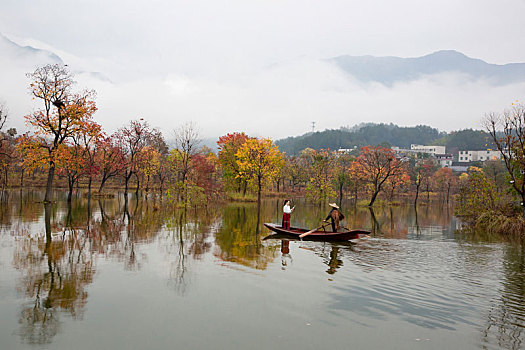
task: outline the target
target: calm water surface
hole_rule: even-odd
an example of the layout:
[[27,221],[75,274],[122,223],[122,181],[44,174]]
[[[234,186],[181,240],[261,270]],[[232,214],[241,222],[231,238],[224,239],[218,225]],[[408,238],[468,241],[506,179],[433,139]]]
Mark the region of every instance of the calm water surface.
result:
[[[339,244],[264,239],[269,233],[261,223],[281,221],[281,200],[265,200],[259,215],[254,204],[227,204],[206,209],[174,210],[158,200],[129,200],[127,206],[122,197],[91,202],[77,197],[69,207],[60,193],[58,202],[46,207],[41,203],[42,193],[12,192],[9,202],[0,206],[0,349],[351,349],[522,349],[525,309],[525,251],[522,245],[499,241],[491,237],[466,237],[455,233],[458,223],[451,210],[435,205],[422,206],[416,211],[410,206],[374,209],[343,207],[348,226],[373,230],[372,238],[354,243]],[[328,210],[297,201],[292,225],[315,228]]]

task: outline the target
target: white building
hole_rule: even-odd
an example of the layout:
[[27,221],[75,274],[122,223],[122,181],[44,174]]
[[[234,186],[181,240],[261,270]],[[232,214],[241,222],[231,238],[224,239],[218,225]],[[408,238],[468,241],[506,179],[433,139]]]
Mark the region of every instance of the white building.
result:
[[441,167],[448,167],[452,166],[453,160],[453,155],[451,154],[436,154],[435,156],[437,160]]
[[411,151],[413,152],[430,154],[435,156],[437,154],[445,154],[445,146],[439,146],[435,145],[427,146],[421,145],[411,144]]
[[357,149],[357,146],[355,146],[351,149],[338,148],[337,153],[346,154],[348,154]]
[[489,150],[485,150],[483,151],[459,151],[458,158],[458,162],[468,162],[479,161],[496,160],[501,159],[501,154],[499,151]]

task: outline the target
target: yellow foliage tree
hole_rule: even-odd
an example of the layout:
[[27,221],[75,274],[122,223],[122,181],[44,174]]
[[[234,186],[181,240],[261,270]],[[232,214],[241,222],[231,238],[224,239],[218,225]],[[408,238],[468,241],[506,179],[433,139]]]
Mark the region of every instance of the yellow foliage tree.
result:
[[255,138],[246,140],[237,152],[236,157],[239,169],[239,175],[249,179],[249,181],[256,185],[258,194],[258,203],[260,203],[262,190],[264,186],[273,180],[283,166],[284,163],[282,154],[270,139],[259,139]]

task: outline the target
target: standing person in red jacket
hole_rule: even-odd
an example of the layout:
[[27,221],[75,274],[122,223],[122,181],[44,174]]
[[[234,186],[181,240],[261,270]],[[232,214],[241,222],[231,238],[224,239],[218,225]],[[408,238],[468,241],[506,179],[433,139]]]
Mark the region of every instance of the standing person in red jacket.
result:
[[283,209],[283,213],[282,228],[285,229],[290,229],[290,219],[292,211],[296,208],[295,207],[291,208],[290,207],[290,201],[285,199]]

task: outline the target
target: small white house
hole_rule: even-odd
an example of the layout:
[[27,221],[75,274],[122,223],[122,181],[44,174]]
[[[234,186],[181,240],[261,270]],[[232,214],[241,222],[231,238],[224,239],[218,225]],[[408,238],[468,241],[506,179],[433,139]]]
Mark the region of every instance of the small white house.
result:
[[445,146],[439,146],[435,145],[427,146],[421,145],[411,144],[411,150],[412,152],[425,153],[430,154],[435,156],[437,154],[445,154],[445,150],[446,150]]
[[489,150],[484,150],[482,151],[459,151],[458,156],[458,162],[462,162],[467,163],[465,162],[481,161],[483,162],[489,160],[496,160],[501,159],[501,154],[499,151]]
[[435,154],[435,156],[437,160],[441,167],[448,167],[452,166],[453,160],[453,155],[451,154]]

